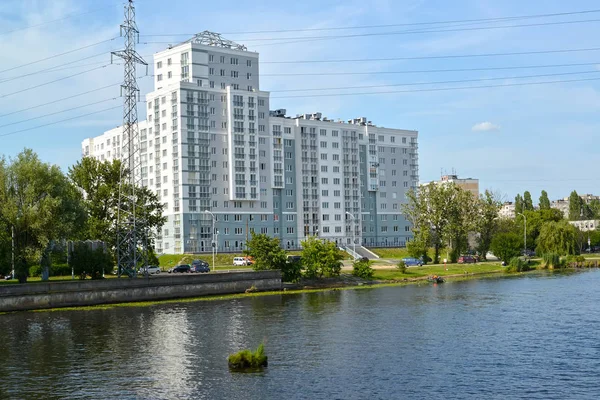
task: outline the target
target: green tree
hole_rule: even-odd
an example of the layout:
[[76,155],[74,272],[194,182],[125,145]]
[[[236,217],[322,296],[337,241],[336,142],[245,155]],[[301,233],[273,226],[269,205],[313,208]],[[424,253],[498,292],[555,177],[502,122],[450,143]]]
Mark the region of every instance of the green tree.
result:
[[[108,244],[111,249],[116,248],[116,240],[118,228],[117,219],[119,200],[119,186],[121,175],[126,179],[130,172],[126,169],[122,170],[122,163],[118,160],[101,162],[93,158],[85,157],[69,169],[69,178],[85,195],[84,202],[88,217],[80,239],[86,239],[101,240]],[[144,221],[150,232],[159,232],[166,221],[163,212],[164,206],[157,195],[145,187],[136,189],[137,201],[136,213],[139,219]],[[154,241],[154,237],[151,233],[149,240],[152,249]],[[126,185],[125,190],[129,190]]]
[[576,191],[572,191],[569,197],[569,221],[584,220],[593,218],[594,213],[593,211],[578,194]]
[[362,259],[355,260],[353,264],[353,270],[352,274],[357,277],[364,279],[372,279],[374,272],[373,268],[371,268],[369,259]]
[[540,234],[537,240],[537,254],[555,253],[559,255],[564,255],[577,254],[576,232],[576,228],[564,220],[557,222],[552,221],[544,223],[540,231]]
[[482,260],[486,260],[486,256],[490,248],[493,237],[497,229],[498,222],[498,212],[502,205],[499,196],[488,190],[486,190],[484,194],[479,197],[477,204],[477,216],[475,220],[475,230],[478,235],[477,240],[477,252]]
[[27,281],[28,265],[39,264],[43,254],[47,253],[53,240],[73,238],[84,223],[85,215],[81,202],[81,195],[65,176],[57,166],[43,163],[33,151],[26,149],[13,160],[1,159],[0,164],[0,221],[15,234],[15,273],[21,283]]
[[497,234],[496,234],[492,240],[490,248],[493,254],[501,260],[507,263],[513,258],[519,256],[523,247],[523,242],[521,236],[512,232],[502,232]]
[[546,210],[551,208],[551,204],[547,193],[545,190],[541,190],[541,195],[539,199],[539,209],[542,210]]
[[324,242],[312,236],[301,242],[302,247],[302,251],[301,255],[302,263],[305,269],[305,275],[309,278],[315,278],[339,276],[341,269],[341,265],[342,255],[334,243],[328,241]]
[[251,238],[246,242],[247,248],[244,252],[254,259],[253,270],[284,270],[286,262],[286,254],[285,250],[281,248],[280,242],[278,238],[272,238],[264,234],[257,234],[252,231]]
[[471,192],[466,191],[455,185],[445,185],[447,190],[445,194],[447,197],[446,209],[445,213],[448,220],[448,224],[443,232],[444,242],[449,244],[450,250],[450,262],[454,263],[458,261],[459,256],[469,248],[468,235],[476,229],[476,220],[478,204],[476,199]]
[[600,219],[600,200],[595,199],[593,200],[592,200],[588,206],[589,208],[591,219]]
[[516,213],[523,212],[524,210],[524,200],[521,194],[517,194],[517,195],[515,198],[515,211]]
[[430,184],[420,186],[418,191],[410,190],[407,194],[408,202],[401,206],[403,211],[412,223],[412,227],[415,238],[421,241],[420,246],[422,246],[425,240],[429,240],[430,245],[434,247],[434,263],[439,263],[440,254],[441,250],[444,246],[444,238],[449,222],[447,214],[454,190],[454,185],[438,185],[432,182]]
[[[525,213],[527,220],[527,244],[529,249],[535,249],[535,245],[543,224],[552,221],[557,222],[563,219],[563,214],[559,209],[543,209],[532,211],[526,211]],[[523,219],[520,215],[516,220],[520,228],[519,232],[522,236]]]
[[525,191],[523,197],[523,209],[526,211],[533,211],[534,209],[533,203],[531,195],[529,191]]

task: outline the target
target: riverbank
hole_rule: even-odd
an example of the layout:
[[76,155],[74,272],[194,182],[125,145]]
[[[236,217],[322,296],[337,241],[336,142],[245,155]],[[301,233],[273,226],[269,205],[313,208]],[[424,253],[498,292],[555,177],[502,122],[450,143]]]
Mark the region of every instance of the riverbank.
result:
[[[89,306],[79,306],[33,310],[33,312],[78,311],[107,309],[125,307],[145,307],[166,304],[180,304],[197,302],[230,300],[265,296],[290,295],[345,290],[356,290],[380,288],[385,287],[427,284],[427,276],[421,276],[409,278],[380,280],[366,280],[355,277],[350,274],[343,274],[339,277],[314,280],[306,280],[298,284],[284,284],[282,290],[269,290],[218,295],[208,295],[197,297],[149,300],[145,301],[114,303]],[[500,271],[494,272],[481,272],[466,274],[448,274],[444,276],[451,282],[473,279],[481,279],[502,276],[506,276]]]

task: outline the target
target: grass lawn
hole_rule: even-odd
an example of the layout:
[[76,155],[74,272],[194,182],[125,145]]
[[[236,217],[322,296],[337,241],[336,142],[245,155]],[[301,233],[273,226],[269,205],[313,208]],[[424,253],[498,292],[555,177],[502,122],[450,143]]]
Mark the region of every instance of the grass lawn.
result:
[[445,276],[448,275],[464,274],[465,272],[472,273],[476,273],[497,272],[502,270],[501,265],[497,262],[484,262],[486,263],[470,264],[448,264],[446,271],[443,264],[427,265],[420,267],[409,267],[404,275],[398,268],[382,269],[376,269],[374,275],[374,279],[381,280],[395,280],[415,278],[433,275]]
[[[406,248],[368,248],[375,254],[384,259],[399,259],[407,257],[410,257]],[[434,251],[432,247],[429,251],[429,256],[433,258]],[[445,249],[441,249],[439,254],[445,254]]]

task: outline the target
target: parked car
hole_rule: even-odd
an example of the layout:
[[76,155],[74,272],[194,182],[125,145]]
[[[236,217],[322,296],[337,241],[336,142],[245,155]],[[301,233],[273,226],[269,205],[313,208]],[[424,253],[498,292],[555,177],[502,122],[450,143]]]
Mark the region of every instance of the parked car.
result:
[[536,254],[535,251],[531,250],[528,249],[521,252],[521,255],[529,257],[535,257]]
[[477,259],[475,257],[471,256],[460,256],[457,262],[460,264],[476,263],[477,261]]
[[190,272],[197,273],[206,273],[210,272],[210,268],[208,263],[202,260],[194,260],[192,263]]
[[191,264],[192,269],[193,268],[197,266],[200,266],[209,267],[209,263],[203,260],[193,260]]
[[141,274],[145,274],[147,273],[151,275],[154,274],[160,274],[161,270],[160,267],[156,266],[146,266],[148,267],[144,267],[140,268],[139,273]]
[[233,265],[236,266],[243,266],[252,265],[253,261],[253,260],[247,257],[234,257],[233,261]]
[[175,267],[168,270],[169,273],[189,273],[191,270],[191,266],[188,264],[184,264],[186,265],[179,265]]
[[301,260],[301,256],[297,255],[288,255],[287,258],[287,262],[289,263],[293,263],[300,262]]
[[3,279],[8,280],[12,280],[13,278],[12,274],[9,274],[3,277],[5,278]]
[[407,266],[422,266],[423,264],[422,260],[415,258],[403,258],[402,260],[405,264]]

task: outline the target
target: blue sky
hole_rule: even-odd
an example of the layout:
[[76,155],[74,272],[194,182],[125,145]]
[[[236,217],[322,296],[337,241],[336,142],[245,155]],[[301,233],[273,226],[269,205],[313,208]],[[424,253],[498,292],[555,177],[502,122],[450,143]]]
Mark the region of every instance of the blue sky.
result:
[[[364,116],[378,125],[420,131],[420,181],[438,179],[442,170],[480,179],[481,188],[494,189],[509,199],[528,189],[536,199],[543,188],[554,198],[567,196],[573,188],[583,193],[599,193],[600,176],[597,171],[600,98],[600,81],[588,81],[478,89],[360,95],[313,97],[309,94],[331,94],[415,89],[415,86],[309,92],[276,92],[281,90],[327,88],[495,78],[510,78],[478,83],[424,85],[417,88],[450,88],[455,86],[498,85],[538,81],[600,78],[600,51],[494,57],[310,64],[271,64],[267,61],[284,61],[413,57],[590,48],[599,47],[595,39],[600,32],[600,22],[499,29],[342,38],[299,42],[295,39],[276,42],[255,39],[287,38],[381,32],[417,29],[404,26],[383,28],[279,33],[239,34],[235,32],[413,23],[569,12],[598,8],[595,0],[565,1],[408,0],[270,1],[200,2],[196,0],[137,0],[138,24],[142,35],[202,32],[208,30],[219,32],[261,53],[261,89],[272,91],[271,108],[286,108],[289,114],[320,111],[329,118],[347,119]],[[1,0],[0,15],[0,135],[120,105],[118,82],[122,79],[121,65],[110,65],[110,51],[122,48],[121,38],[42,62],[28,63],[118,36],[118,26],[122,21],[122,2],[111,0]],[[0,138],[0,154],[13,156],[25,147],[32,147],[45,160],[59,165],[65,170],[79,158],[81,141],[120,124],[121,113],[119,109]],[[266,76],[280,73],[386,72],[594,63],[585,66],[456,72],[344,75]],[[142,36],[138,51],[150,61],[150,55],[172,43],[186,40],[185,36],[164,37]],[[580,15],[480,24],[462,24],[467,27],[600,19],[600,12]],[[33,106],[110,85],[114,86],[52,105],[21,111]],[[587,74],[525,79],[509,79],[517,76],[570,73],[587,72]],[[151,90],[151,78],[140,79],[142,94]],[[79,73],[80,75],[28,90],[32,87]],[[62,20],[22,30],[14,30],[58,19]],[[53,67],[59,70],[19,77]],[[75,107],[82,107],[69,113],[58,112]],[[277,98],[296,94],[308,97]],[[22,122],[51,113],[55,115]],[[140,107],[140,118],[144,118],[144,107]]]

